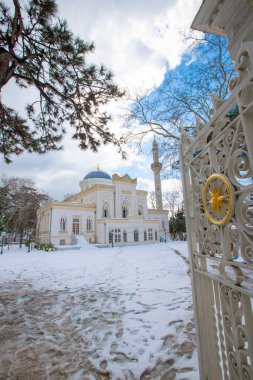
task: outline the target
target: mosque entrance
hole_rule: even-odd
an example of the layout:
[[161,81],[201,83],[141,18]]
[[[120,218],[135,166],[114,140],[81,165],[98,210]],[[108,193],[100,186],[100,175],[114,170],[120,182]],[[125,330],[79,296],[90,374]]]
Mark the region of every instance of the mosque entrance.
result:
[[73,219],[73,222],[72,231],[74,235],[79,235],[79,227],[80,223],[78,218],[74,218],[76,219]]

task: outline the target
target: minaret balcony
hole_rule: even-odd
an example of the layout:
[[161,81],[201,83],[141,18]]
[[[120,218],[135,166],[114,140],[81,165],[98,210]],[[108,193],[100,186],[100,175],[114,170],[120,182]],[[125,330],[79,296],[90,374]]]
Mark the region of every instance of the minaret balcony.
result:
[[161,171],[162,167],[162,164],[158,162],[153,163],[151,165],[151,169],[154,171]]

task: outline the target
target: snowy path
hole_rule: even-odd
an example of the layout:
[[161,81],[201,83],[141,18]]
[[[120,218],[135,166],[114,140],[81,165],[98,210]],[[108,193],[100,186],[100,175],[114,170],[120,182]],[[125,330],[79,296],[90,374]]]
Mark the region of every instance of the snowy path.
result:
[[0,380],[13,379],[17,380],[96,379],[198,379],[197,360],[191,296],[190,279],[187,274],[186,255],[186,243],[168,242],[170,243],[145,246],[101,249],[91,246],[86,247],[78,251],[68,251],[49,253],[36,252],[28,253],[11,250],[0,257],[0,358],[2,362],[0,368]]

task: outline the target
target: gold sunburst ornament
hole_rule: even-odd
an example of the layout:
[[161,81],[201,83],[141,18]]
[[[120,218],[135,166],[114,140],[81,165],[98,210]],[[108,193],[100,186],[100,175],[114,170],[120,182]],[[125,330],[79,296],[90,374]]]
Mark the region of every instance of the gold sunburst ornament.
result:
[[205,183],[203,190],[202,197],[204,210],[207,217],[213,224],[220,225],[224,225],[229,219],[232,213],[234,204],[233,197],[233,190],[228,180],[224,175],[218,174],[214,174],[209,177]]

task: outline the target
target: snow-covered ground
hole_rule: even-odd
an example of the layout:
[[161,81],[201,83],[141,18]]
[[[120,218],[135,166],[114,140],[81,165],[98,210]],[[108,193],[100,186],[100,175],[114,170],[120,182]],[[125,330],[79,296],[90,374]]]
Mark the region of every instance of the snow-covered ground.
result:
[[186,242],[169,242],[160,244],[125,247],[99,248],[89,245],[83,247],[79,250],[54,252],[33,251],[28,253],[26,248],[11,247],[9,251],[4,246],[4,254],[0,256],[0,380],[12,379],[41,380],[71,379],[76,380],[91,379],[195,379],[199,380],[194,322],[193,317],[190,278],[188,274]]

